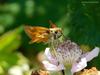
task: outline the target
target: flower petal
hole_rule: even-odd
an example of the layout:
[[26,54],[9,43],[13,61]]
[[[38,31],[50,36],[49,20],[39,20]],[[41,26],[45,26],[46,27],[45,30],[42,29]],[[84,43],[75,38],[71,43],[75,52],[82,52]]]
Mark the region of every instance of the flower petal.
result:
[[72,66],[71,72],[73,72],[71,73],[77,72],[81,70],[87,66],[87,63],[86,58],[82,58],[78,63],[74,63]]
[[92,51],[87,53],[85,57],[87,61],[89,61],[98,56],[99,52],[99,48],[97,47],[95,47]]
[[57,66],[53,64],[52,64],[45,60],[45,61],[42,62],[47,70],[52,71],[59,71],[64,69],[64,66],[61,64]]
[[81,70],[87,66],[87,62],[93,59],[93,58],[98,56],[99,52],[99,48],[97,47],[95,48],[90,52],[83,54],[80,61],[78,63],[74,63],[72,66],[71,72],[73,72],[71,73],[77,72]]
[[46,48],[45,50],[45,54],[47,58],[52,64],[57,65],[58,63],[56,59],[52,56],[50,52],[50,48]]

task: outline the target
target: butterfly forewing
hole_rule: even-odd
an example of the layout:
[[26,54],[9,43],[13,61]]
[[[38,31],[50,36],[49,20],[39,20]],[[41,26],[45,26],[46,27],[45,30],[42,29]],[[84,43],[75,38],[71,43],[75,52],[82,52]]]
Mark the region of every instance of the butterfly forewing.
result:
[[36,26],[25,26],[25,31],[27,35],[31,38],[31,42],[29,43],[31,43],[38,42],[36,43],[41,42],[47,42],[49,35],[49,29],[44,27]]

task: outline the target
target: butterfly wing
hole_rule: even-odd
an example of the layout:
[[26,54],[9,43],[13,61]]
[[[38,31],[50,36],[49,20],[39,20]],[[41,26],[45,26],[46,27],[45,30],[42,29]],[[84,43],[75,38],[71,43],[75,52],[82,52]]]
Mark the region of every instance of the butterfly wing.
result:
[[38,42],[36,43],[42,42],[46,42],[48,39],[49,33],[49,29],[44,27],[36,26],[25,26],[24,31],[25,29],[26,34],[31,38],[31,42],[29,43],[31,43]]

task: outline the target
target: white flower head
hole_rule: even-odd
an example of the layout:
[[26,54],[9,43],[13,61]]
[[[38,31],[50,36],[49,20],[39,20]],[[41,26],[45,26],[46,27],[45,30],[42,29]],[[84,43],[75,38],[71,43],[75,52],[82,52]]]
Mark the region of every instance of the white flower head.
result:
[[46,58],[47,56],[48,61],[46,60],[42,61],[42,62],[47,70],[54,71],[59,71],[64,69],[64,65],[63,64],[59,64],[57,60],[55,60],[57,59],[53,57],[50,52],[50,48],[46,48],[45,52]]
[[66,41],[59,45],[56,49],[57,57],[54,57],[50,51],[50,48],[46,48],[45,53],[46,56],[48,60],[45,60],[42,62],[47,70],[52,71],[57,71],[64,70],[65,69],[65,65],[70,64],[72,65],[71,72],[74,73],[79,71],[83,69],[87,66],[87,62],[88,62],[94,58],[98,56],[99,52],[99,48],[97,47],[96,47],[91,51],[87,53],[83,54],[82,51],[76,43],[72,42],[69,40]]

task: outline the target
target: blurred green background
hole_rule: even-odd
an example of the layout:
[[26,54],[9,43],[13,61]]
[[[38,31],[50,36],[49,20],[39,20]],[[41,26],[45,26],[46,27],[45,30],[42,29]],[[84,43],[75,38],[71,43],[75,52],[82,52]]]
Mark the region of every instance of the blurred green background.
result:
[[[49,20],[51,20],[59,26],[57,27],[61,27],[66,38],[68,37],[69,38],[81,46],[83,50],[90,50],[96,46],[100,47],[100,1],[98,0],[54,0],[0,0],[0,75],[30,75],[31,70],[41,68],[42,66],[40,62],[42,58],[40,58],[41,56],[41,52],[44,51],[47,45],[46,45],[42,43],[36,44],[38,43],[30,44],[29,43],[29,38],[25,33],[23,27],[25,25],[39,26],[50,27],[49,24]],[[99,57],[98,57],[90,62],[88,66],[88,67],[95,66],[100,70],[100,55],[99,53]]]

